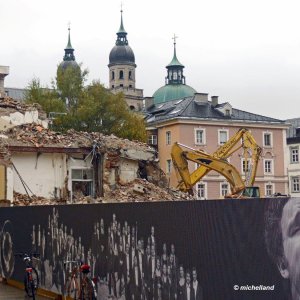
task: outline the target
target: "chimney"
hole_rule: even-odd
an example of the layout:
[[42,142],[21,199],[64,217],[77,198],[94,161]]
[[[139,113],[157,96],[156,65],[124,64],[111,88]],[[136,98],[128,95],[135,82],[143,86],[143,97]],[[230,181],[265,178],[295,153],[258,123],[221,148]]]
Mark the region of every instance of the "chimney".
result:
[[216,107],[218,104],[218,96],[211,96],[211,102],[213,107]]
[[152,97],[145,97],[144,100],[145,110],[147,110],[154,105],[154,98]]
[[198,103],[207,103],[208,101],[208,94],[206,93],[195,93],[194,96],[194,101]]
[[9,67],[7,66],[0,66],[0,98],[4,98],[5,94],[4,85],[4,79],[9,73]]

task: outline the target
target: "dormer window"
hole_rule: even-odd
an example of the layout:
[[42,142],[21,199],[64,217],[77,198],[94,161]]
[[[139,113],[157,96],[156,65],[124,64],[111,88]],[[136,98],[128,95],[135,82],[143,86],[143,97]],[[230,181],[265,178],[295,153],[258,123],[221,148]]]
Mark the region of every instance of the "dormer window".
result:
[[227,109],[225,111],[225,116],[229,117],[230,115],[230,111],[231,110]]

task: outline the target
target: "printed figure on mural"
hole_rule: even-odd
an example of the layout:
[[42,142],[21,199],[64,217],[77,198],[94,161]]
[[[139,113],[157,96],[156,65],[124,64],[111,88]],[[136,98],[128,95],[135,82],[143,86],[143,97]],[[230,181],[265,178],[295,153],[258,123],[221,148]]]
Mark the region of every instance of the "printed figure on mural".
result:
[[59,221],[58,209],[54,208],[49,216],[47,228],[43,228],[39,225],[32,225],[32,251],[40,252],[41,262],[38,266],[41,280],[41,286],[56,292],[65,294],[64,285],[67,279],[68,270],[64,266],[65,261],[79,261],[90,265],[91,276],[97,284],[98,299],[128,299],[183,300],[203,300],[203,289],[197,277],[197,269],[185,270],[183,266],[179,264],[179,258],[177,257],[174,244],[168,245],[163,243],[162,249],[158,249],[156,241],[156,230],[154,226],[150,227],[149,236],[139,236],[137,224],[130,224],[127,220],[122,223],[118,221],[116,214],[112,214],[112,219],[109,224],[105,224],[102,218],[94,222],[92,237],[89,245],[84,245],[80,236],[76,237],[73,232],[73,228],[69,228]]

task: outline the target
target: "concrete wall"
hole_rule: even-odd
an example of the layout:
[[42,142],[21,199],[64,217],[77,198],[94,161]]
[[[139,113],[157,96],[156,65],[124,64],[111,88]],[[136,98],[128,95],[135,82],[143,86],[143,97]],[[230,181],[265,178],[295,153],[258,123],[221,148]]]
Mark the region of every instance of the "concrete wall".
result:
[[38,117],[38,111],[36,110],[29,110],[24,113],[18,112],[11,113],[5,116],[0,117],[0,130],[6,130],[14,126],[16,126],[24,124],[36,123],[41,125],[45,128],[49,127],[48,126],[48,121],[44,120],[40,120]]
[[8,166],[6,172],[7,184],[6,186],[7,190],[7,194],[6,196],[7,200],[13,201],[13,184],[14,180],[13,169],[11,166]]
[[[35,195],[47,198],[51,198],[63,191],[65,184],[65,179],[67,175],[66,158],[66,154],[44,153],[39,154],[35,153],[13,153],[11,159],[23,179]],[[14,178],[14,191],[18,192],[22,194],[27,194],[18,175],[14,172],[13,176]]]
[[120,160],[119,173],[119,177],[121,181],[121,182],[126,183],[131,181],[137,178],[138,166],[138,162],[136,161],[131,160],[127,159],[122,159]]
[[[166,125],[158,129],[158,148],[160,163],[160,167],[166,172],[167,159],[171,159],[171,148],[174,142],[179,142],[195,149],[201,149],[211,154],[220,146],[218,140],[218,130],[223,129],[228,131],[230,137],[234,135],[240,128],[245,127],[249,129],[257,142],[263,149],[262,156],[258,166],[256,181],[256,185],[261,185],[261,194],[265,196],[265,183],[272,183],[274,188],[274,192],[279,192],[283,194],[287,194],[287,177],[285,155],[284,151],[286,146],[285,142],[286,130],[284,127],[273,128],[269,125],[249,124],[240,124],[209,122],[196,122],[186,121],[188,122]],[[208,198],[220,198],[220,181],[225,179],[216,172],[211,172],[202,180],[208,183]],[[242,150],[238,150],[230,159],[230,163],[234,165],[240,173],[242,170],[242,162],[241,158]],[[195,131],[198,127],[205,130],[206,142],[202,145],[195,145]],[[268,175],[264,174],[264,159],[272,159],[274,170],[272,174]],[[270,132],[272,135],[272,147],[263,147],[263,142],[264,132]],[[170,177],[170,182],[171,186],[176,187],[178,181],[172,165]],[[166,146],[166,132],[171,131],[171,144]],[[196,167],[194,163],[189,163],[190,171],[194,171]],[[218,183],[213,184],[212,182]]]
[[0,97],[4,97],[5,93],[4,86],[4,79],[9,73],[9,67],[7,66],[0,66]]

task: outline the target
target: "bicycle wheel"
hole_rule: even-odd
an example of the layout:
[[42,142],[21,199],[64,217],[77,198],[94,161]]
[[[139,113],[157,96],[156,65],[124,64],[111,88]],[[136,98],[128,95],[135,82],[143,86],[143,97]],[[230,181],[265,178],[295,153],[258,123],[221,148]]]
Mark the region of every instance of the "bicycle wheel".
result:
[[77,279],[71,278],[72,279],[68,279],[65,285],[65,296],[67,296],[75,300],[78,300],[79,298],[79,285]]
[[80,300],[96,300],[97,298],[96,290],[95,285],[90,278],[84,278],[82,281],[81,285],[80,294]]
[[31,277],[32,275],[32,280],[29,279],[29,274],[26,274],[24,280],[24,285],[26,294],[31,298],[35,298],[36,290],[38,289],[39,283],[39,279],[38,274],[35,268],[32,268],[32,272]]

